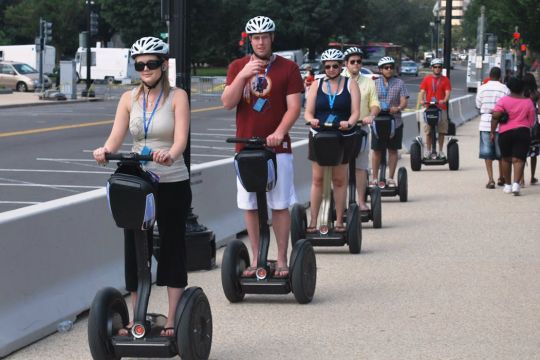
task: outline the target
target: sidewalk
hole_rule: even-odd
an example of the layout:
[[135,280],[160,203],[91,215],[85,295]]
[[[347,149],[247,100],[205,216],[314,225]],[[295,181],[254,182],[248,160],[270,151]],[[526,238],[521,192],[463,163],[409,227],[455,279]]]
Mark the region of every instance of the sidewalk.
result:
[[[370,223],[364,223],[362,254],[350,255],[347,247],[316,248],[318,270],[316,292],[312,303],[298,306],[292,294],[268,296],[247,295],[243,303],[229,304],[223,294],[219,269],[189,273],[190,286],[202,286],[209,299],[213,317],[213,339],[211,359],[227,360],[260,359],[353,359],[396,360],[447,359],[534,360],[540,353],[540,284],[537,277],[540,266],[539,214],[540,186],[529,186],[530,168],[526,167],[526,186],[519,197],[504,194],[501,188],[487,190],[484,186],[487,181],[483,162],[478,157],[478,118],[458,128],[461,167],[459,171],[449,171],[447,166],[422,167],[420,172],[410,171],[408,155],[404,155],[399,164],[406,167],[409,175],[409,202],[403,203],[393,198],[383,198],[383,229],[373,229]],[[71,332],[54,334],[7,357],[8,360],[91,359],[87,342],[87,314],[76,322]],[[167,313],[166,290],[154,286],[149,309],[153,312]],[[217,265],[221,264],[222,249],[218,249]],[[270,251],[275,254],[274,240]]]
[[79,97],[73,100],[70,99],[66,100],[40,100],[39,97],[40,93],[36,93],[28,92],[24,93],[20,92],[14,92],[10,94],[0,94],[0,108],[7,108],[25,106],[32,106],[47,105],[56,104],[75,103],[97,101],[101,101],[102,99],[98,97],[96,98],[83,98]]

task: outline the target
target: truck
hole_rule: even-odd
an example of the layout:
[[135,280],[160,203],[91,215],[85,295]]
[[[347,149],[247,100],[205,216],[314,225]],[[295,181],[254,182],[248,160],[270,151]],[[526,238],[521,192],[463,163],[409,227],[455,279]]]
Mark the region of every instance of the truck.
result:
[[507,50],[499,48],[495,54],[485,54],[483,60],[481,55],[476,55],[476,49],[469,49],[467,62],[466,83],[468,92],[476,92],[478,88],[489,75],[489,72],[492,67],[496,66],[500,68],[503,75],[509,70],[511,72],[515,71],[514,59],[511,53]]
[[[91,80],[102,80],[110,82],[119,81],[124,82],[139,79],[139,75],[134,69],[134,61],[130,55],[130,50],[127,48],[110,48],[96,47],[91,49]],[[77,80],[86,80],[87,72],[87,49],[80,47],[77,51],[75,58],[77,75]]]
[[[30,45],[0,45],[0,51],[2,60],[25,63],[38,70],[39,68],[40,54],[35,43]],[[56,48],[46,44],[43,56],[43,72],[46,74],[52,74],[55,66]]]

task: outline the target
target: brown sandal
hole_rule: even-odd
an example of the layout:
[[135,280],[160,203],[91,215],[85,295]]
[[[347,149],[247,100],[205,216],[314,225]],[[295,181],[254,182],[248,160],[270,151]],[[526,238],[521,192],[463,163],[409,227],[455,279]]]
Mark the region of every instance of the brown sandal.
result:
[[257,267],[249,266],[243,271],[242,276],[243,277],[254,277],[256,273]]
[[495,182],[493,180],[489,181],[486,185],[486,188],[489,189],[495,189]]
[[345,233],[346,231],[346,227],[342,225],[337,225],[334,227],[334,231],[337,233]]
[[318,230],[316,226],[308,226],[306,229],[306,233],[311,234],[313,234],[318,232]]

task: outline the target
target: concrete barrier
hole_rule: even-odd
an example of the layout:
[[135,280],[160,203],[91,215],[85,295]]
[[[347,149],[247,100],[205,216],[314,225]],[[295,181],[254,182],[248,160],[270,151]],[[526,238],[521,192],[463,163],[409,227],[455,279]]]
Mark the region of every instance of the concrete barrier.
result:
[[[88,309],[96,292],[104,286],[112,286],[124,290],[123,248],[122,231],[115,226],[106,203],[105,189],[98,189],[93,191],[6,212],[0,214],[0,227],[2,234],[0,245],[0,286],[3,290],[0,299],[0,317],[2,324],[0,331],[0,358],[55,331],[58,323],[63,320],[75,320],[77,315]],[[244,230],[243,214],[236,206],[236,183],[232,158],[194,166],[192,173],[193,207],[200,221],[215,232],[218,245],[224,245],[227,240]],[[293,144],[294,154],[294,176],[299,200],[308,201],[311,172],[307,156],[307,139]]]
[[[0,299],[0,317],[3,325],[0,330],[0,358],[55,331],[58,322],[67,319],[74,320],[77,315],[88,309],[96,291],[105,286],[124,288],[122,231],[115,226],[106,204],[104,188],[93,191],[19,209],[0,214],[0,227],[2,234],[0,245],[0,285],[2,292]],[[243,214],[236,206],[236,184],[232,158],[223,160],[192,166],[193,207],[201,222],[215,232],[218,245],[223,245],[231,238],[244,229]],[[307,139],[293,144],[295,185],[299,202],[308,202],[311,180],[311,166],[307,158]],[[473,95],[451,100],[451,119],[459,125],[477,115]],[[404,114],[404,146],[407,151],[412,141],[419,133],[419,112]]]

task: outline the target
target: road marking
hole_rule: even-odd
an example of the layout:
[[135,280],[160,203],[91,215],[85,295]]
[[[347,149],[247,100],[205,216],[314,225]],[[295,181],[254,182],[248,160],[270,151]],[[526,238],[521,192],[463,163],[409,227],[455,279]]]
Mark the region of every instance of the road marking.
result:
[[193,154],[195,153],[191,154],[192,157],[196,156],[197,157],[212,157],[229,158],[233,156],[229,155],[225,155],[209,154]]
[[92,189],[97,189],[103,187],[101,186],[95,186],[73,185],[51,185],[47,184],[27,183],[18,184],[16,183],[0,183],[0,186],[4,186],[23,187],[40,187],[61,188],[71,188]]
[[33,202],[15,201],[0,201],[0,204],[10,204],[27,205],[31,205],[40,204],[40,202]]
[[76,162],[95,162],[95,159],[71,159],[53,158],[36,158],[36,160],[41,161],[49,161]]
[[66,173],[87,174],[110,174],[114,171],[112,170],[107,172],[105,171],[83,171],[61,170],[56,170],[34,169],[0,169],[0,172],[31,172],[52,173]]
[[[77,124],[64,125],[42,128],[22,130],[19,131],[5,132],[0,133],[0,138],[4,137],[8,137],[25,135],[38,134],[48,132],[63,130],[80,128],[112,124],[114,120],[103,120],[99,121]],[[214,106],[216,107],[211,107],[191,110],[192,113],[195,113],[209,111],[223,109],[223,106]]]

